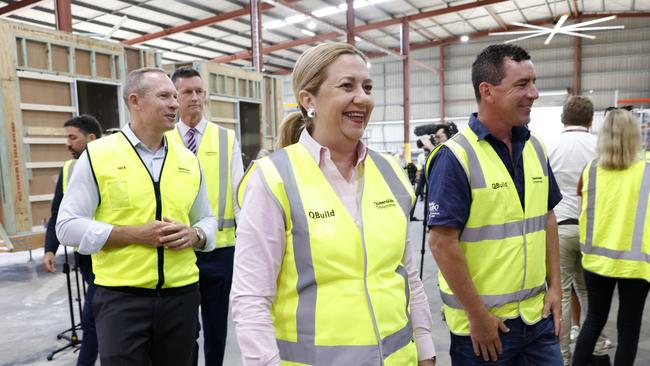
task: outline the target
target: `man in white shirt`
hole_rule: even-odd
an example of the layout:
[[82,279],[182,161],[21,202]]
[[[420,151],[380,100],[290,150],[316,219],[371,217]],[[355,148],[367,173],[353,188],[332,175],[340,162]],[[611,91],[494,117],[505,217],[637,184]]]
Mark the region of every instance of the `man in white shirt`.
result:
[[[171,78],[178,92],[179,120],[174,130],[167,132],[170,140],[180,141],[199,158],[204,174],[211,208],[219,224],[215,233],[216,249],[210,252],[197,253],[197,265],[200,271],[201,314],[204,339],[205,366],[221,366],[223,362],[227,332],[229,301],[233,270],[235,235],[235,223],[240,210],[235,204],[237,187],[243,175],[243,166],[240,148],[233,131],[209,122],[202,113],[207,95],[203,82],[198,71],[190,67],[180,67],[173,73]],[[198,365],[198,342],[194,349],[193,364]]]
[[57,237],[64,246],[78,244],[80,254],[91,254],[96,288],[93,303],[101,364],[105,366],[122,365],[190,365],[199,301],[198,283],[199,277],[194,251],[211,251],[215,245],[216,221],[209,206],[206,188],[198,160],[181,146],[167,141],[164,132],[173,129],[178,106],[176,89],[163,69],[145,68],[129,72],[123,87],[123,97],[129,108],[131,121],[116,134],[91,142],[78,160],[61,204],[56,226]]
[[[564,365],[569,365],[571,355],[569,338],[571,326],[570,317],[570,297],[573,285],[580,300],[582,308],[586,309],[587,303],[587,295],[582,271],[578,219],[580,211],[581,200],[577,195],[577,186],[579,178],[586,164],[597,157],[596,146],[596,137],[589,132],[593,117],[593,103],[585,96],[571,96],[564,104],[561,118],[564,128],[556,144],[549,152],[549,161],[561,191],[563,198],[555,208],[558,225],[560,252],[560,265],[562,288],[562,320],[564,325],[560,343],[564,361]],[[600,355],[607,354],[604,339],[600,339],[593,355]]]

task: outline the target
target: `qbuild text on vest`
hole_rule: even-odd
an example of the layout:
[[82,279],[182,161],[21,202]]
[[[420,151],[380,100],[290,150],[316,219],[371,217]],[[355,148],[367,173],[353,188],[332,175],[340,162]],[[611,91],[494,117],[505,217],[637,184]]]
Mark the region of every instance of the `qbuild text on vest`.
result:
[[334,217],[335,213],[334,209],[333,209],[329,211],[326,210],[321,212],[315,211],[309,211],[308,215],[309,215],[310,218],[315,219],[321,219],[325,218]]

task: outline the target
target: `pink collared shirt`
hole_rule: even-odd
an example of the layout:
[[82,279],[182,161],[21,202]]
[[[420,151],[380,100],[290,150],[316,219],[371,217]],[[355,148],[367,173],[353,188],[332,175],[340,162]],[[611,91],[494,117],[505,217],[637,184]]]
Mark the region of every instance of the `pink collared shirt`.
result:
[[[251,174],[247,183],[238,223],[233,279],[231,294],[232,313],[243,361],[245,366],[281,365],[271,315],[271,306],[276,293],[276,283],[285,250],[285,240],[284,219],[271,193],[267,190],[258,169]],[[331,158],[329,149],[320,145],[305,131],[301,134],[299,142],[303,144],[317,163],[350,214],[358,222],[358,203],[362,192],[364,163],[368,147],[360,141],[357,148],[358,157],[351,179],[347,180],[341,175]],[[404,264],[408,274],[411,293],[410,305],[412,322],[419,360],[430,359],[436,354],[432,338],[432,318],[424,288],[419,278],[414,249],[407,234],[404,256]]]

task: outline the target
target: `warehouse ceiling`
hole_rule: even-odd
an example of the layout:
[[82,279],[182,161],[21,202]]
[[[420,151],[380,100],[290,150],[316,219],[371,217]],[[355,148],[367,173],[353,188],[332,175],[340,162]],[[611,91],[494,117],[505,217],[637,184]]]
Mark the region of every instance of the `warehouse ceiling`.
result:
[[[478,37],[486,36],[488,32],[516,29],[511,23],[519,22],[539,25],[552,22],[564,14],[570,14],[567,24],[574,22],[579,18],[597,18],[607,14],[616,14],[620,17],[650,16],[650,0],[456,0],[355,0],[354,4],[356,45],[372,56],[399,53],[402,21],[408,19],[411,50],[444,44],[460,42],[461,36]],[[239,66],[250,67],[251,34],[249,2],[237,0],[71,0],[73,32],[147,48],[158,49],[162,54],[163,63],[210,59]],[[262,46],[265,71],[271,73],[285,73],[289,71],[302,51],[314,43],[325,41],[346,41],[346,0],[267,0],[262,3]],[[54,0],[0,0],[0,16],[10,19],[51,28],[55,27]],[[505,41],[508,37],[495,37],[495,41]],[[616,19],[605,25],[617,25]]]

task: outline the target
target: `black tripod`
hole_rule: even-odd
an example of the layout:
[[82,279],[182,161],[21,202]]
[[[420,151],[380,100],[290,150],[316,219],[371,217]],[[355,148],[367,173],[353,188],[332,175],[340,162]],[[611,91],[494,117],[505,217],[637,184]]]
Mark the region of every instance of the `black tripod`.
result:
[[[428,201],[427,203],[428,195],[428,185],[425,180],[423,191],[424,198],[423,203],[424,204],[422,225],[423,223],[422,232],[421,253],[420,273],[420,278],[422,281],[424,261],[426,240],[428,225],[427,227],[428,215]],[[416,200],[418,199],[416,196]]]
[[[53,351],[46,357],[49,362],[53,359],[54,355],[69,348],[74,348],[74,352],[78,350],[82,340],[77,336],[77,330],[81,329],[81,323],[75,323],[74,309],[73,305],[72,288],[70,272],[70,266],[68,258],[67,247],[64,246],[65,261],[63,265],[63,272],[66,276],[68,297],[68,301],[70,317],[71,327],[58,334],[56,339],[64,339],[68,341],[68,344]],[[74,301],[78,303],[80,318],[82,313],[81,306],[81,297],[79,283],[79,277],[77,261],[75,259],[75,265],[73,269],[75,273],[77,297]]]

